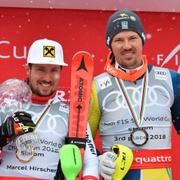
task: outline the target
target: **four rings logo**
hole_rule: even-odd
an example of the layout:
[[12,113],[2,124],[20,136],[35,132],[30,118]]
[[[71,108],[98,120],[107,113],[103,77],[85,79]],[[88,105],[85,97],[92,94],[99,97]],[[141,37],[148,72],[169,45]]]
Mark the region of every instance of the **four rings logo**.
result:
[[[171,104],[171,98],[169,93],[166,88],[162,87],[164,86],[155,85],[153,86],[148,86],[146,105],[148,107],[152,107],[155,105],[163,107],[167,106]],[[111,92],[104,97],[102,102],[103,110],[107,112],[112,112],[116,111],[121,108],[127,109],[128,107],[128,106],[121,92],[117,90],[116,92],[115,90]],[[139,99],[141,99],[141,94],[142,90],[140,86],[138,87],[127,87],[126,91],[127,89],[128,94],[131,94],[133,107],[138,107],[140,106],[139,102],[140,103]],[[163,92],[164,96],[168,98],[159,100],[158,97],[159,96],[158,92]],[[115,100],[112,104],[112,99],[116,99]]]

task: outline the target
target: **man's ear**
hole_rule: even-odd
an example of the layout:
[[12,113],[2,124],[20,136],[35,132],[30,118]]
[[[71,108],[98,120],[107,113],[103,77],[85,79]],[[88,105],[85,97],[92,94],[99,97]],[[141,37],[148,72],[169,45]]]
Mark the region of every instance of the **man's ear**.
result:
[[27,77],[30,73],[30,66],[28,64],[24,64],[25,71],[27,75]]

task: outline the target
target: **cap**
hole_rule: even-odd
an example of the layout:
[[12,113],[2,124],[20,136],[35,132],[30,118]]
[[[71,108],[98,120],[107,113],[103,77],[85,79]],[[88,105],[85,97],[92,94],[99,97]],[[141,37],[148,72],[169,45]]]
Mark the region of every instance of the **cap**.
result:
[[146,39],[144,29],[141,22],[140,18],[134,12],[127,10],[121,10],[123,11],[118,11],[113,14],[110,16],[107,24],[106,33],[106,44],[110,49],[111,47],[111,43],[114,36],[120,32],[125,31],[133,31],[137,33],[141,37],[143,45]]
[[40,39],[35,41],[34,41],[32,45],[31,44],[28,54],[27,61],[28,65],[29,63],[36,64],[51,64],[63,66],[67,66],[69,65],[65,63],[64,60],[63,50],[61,44],[55,41],[46,39]]

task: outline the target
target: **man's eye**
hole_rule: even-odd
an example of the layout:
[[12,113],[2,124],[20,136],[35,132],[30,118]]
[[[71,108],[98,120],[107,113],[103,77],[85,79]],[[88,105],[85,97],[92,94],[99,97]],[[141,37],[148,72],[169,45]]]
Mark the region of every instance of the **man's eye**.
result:
[[137,39],[137,37],[133,36],[135,37],[131,37],[131,39]]
[[42,69],[37,69],[38,72],[44,72],[44,70]]
[[124,40],[120,39],[116,39],[113,41],[118,42],[122,42]]
[[58,73],[59,71],[55,69],[56,70],[52,70],[52,73]]

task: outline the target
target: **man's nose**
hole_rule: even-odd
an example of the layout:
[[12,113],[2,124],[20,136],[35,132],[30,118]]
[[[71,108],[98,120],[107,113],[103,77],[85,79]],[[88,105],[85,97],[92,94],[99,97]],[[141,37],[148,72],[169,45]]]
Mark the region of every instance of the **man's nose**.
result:
[[130,49],[131,47],[131,45],[129,41],[127,40],[125,40],[123,44],[123,48],[126,49]]
[[43,79],[48,82],[50,82],[52,78],[51,74],[49,73],[45,73]]

